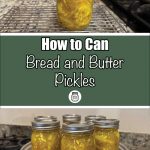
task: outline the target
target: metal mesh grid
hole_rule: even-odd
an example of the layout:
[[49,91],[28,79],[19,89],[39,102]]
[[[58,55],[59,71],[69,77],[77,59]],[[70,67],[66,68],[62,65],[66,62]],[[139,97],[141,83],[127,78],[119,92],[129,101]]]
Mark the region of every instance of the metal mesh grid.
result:
[[[0,23],[0,32],[52,32],[68,32],[58,24],[56,10],[56,4],[55,0],[39,0],[41,1],[35,0],[25,0],[17,6],[14,6],[1,18]],[[110,33],[115,32],[119,32],[123,33],[128,32],[132,32],[125,24],[122,20],[121,20],[105,5],[100,1],[97,1],[94,3],[93,16],[92,20],[88,28],[83,31],[79,31],[82,32],[108,32]]]

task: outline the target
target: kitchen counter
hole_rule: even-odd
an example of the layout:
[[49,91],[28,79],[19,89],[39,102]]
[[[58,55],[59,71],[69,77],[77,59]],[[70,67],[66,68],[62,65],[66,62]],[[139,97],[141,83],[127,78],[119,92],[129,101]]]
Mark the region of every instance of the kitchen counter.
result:
[[148,134],[143,134],[139,133],[141,134],[135,133],[131,133],[121,132],[121,142],[130,150],[150,150],[150,135]]
[[[145,134],[133,133],[121,132],[120,135],[121,133],[121,137],[120,139],[122,144],[123,144],[130,150],[150,150],[150,136],[149,134]],[[0,137],[2,137],[5,133],[5,136],[17,135],[18,136],[25,136],[30,137],[31,135],[31,127],[27,126],[8,125],[0,125]]]
[[[1,5],[0,6],[0,31],[1,33],[6,32],[17,32],[15,33],[22,32],[68,32],[60,26],[57,20],[56,5],[56,0],[4,0],[0,0]],[[79,31],[82,32],[102,32],[102,33],[106,32],[113,33],[113,32],[117,33],[123,33],[132,32],[132,30],[115,14],[100,0],[95,0],[93,8],[93,16],[90,24],[88,28],[83,31]]]

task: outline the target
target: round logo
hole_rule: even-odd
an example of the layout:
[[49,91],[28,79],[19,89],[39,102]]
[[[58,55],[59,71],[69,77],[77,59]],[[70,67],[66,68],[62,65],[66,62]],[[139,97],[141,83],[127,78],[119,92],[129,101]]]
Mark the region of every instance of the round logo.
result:
[[76,90],[74,90],[70,92],[68,96],[68,97],[70,101],[70,102],[75,103],[79,103],[80,102],[82,97],[80,92]]

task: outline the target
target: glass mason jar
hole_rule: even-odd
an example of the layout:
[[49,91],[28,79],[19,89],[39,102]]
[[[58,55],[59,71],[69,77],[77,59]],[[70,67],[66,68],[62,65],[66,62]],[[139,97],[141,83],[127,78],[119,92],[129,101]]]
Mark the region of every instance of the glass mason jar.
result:
[[93,124],[80,123],[78,124],[72,124],[66,125],[68,124],[63,124],[62,131],[63,132],[61,140],[61,150],[95,150],[93,149],[94,147],[93,130],[94,128]]
[[58,121],[42,121],[38,122],[34,121],[33,123],[32,121],[32,133],[31,140],[32,146],[32,150],[60,150],[60,132],[59,130],[60,126],[60,122]]
[[94,131],[94,138],[96,149],[97,150],[119,150],[119,130],[118,132],[119,125],[119,121],[114,119],[108,119],[104,120],[98,120],[94,121],[95,128]]
[[96,120],[103,120],[107,118],[104,116],[97,115],[99,116],[95,115],[89,115],[85,117],[85,122],[89,122],[87,123],[91,122],[92,123]]
[[76,30],[81,30],[88,26],[90,22],[92,16],[93,4],[93,0],[57,0],[57,9],[58,19],[62,26],[68,29],[73,31]]
[[48,120],[53,121],[57,121],[57,117],[53,116],[38,116],[34,117],[34,120],[37,121],[41,121]]
[[80,123],[81,119],[81,116],[76,114],[66,114],[62,116],[63,118],[63,123],[68,124],[76,123]]

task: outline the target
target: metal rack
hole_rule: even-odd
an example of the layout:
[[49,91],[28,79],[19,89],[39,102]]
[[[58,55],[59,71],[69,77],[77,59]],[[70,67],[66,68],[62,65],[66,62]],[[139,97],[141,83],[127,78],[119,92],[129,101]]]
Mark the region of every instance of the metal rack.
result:
[[[17,33],[20,32],[68,32],[60,26],[57,20],[56,5],[56,4],[55,0],[39,0],[41,1],[35,0],[25,0],[17,6],[12,6],[12,8],[5,14],[3,16],[0,21],[0,32],[13,32]],[[132,32],[130,28],[126,26],[124,22],[109,9],[103,2],[99,1],[95,1],[94,5],[93,14],[92,20],[88,28],[83,31],[79,31],[82,32],[103,32],[113,33],[113,32],[117,33],[121,33]]]

